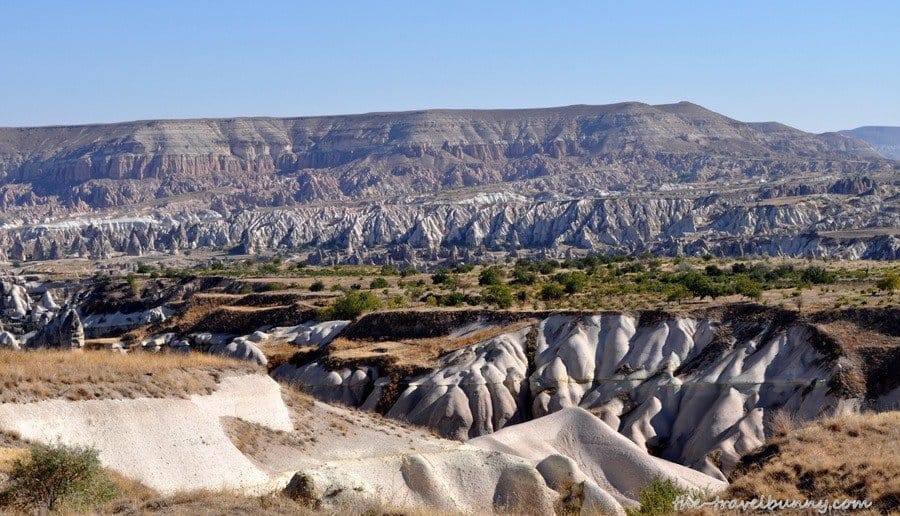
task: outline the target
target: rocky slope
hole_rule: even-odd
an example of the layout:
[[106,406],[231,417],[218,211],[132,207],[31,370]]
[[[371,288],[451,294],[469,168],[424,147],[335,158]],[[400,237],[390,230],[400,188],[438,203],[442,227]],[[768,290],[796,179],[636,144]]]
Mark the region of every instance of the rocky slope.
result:
[[834,133],[812,135],[776,123],[744,124],[689,103],[653,106],[629,102],[615,105],[496,111],[431,111],[309,118],[149,121],[90,126],[0,129],[0,260],[41,260],[75,256],[100,258],[123,252],[131,255],[205,247],[250,254],[271,251],[299,252],[318,262],[443,260],[461,254],[476,257],[487,253],[664,252],[896,258],[899,245],[898,165],[879,156],[868,143]]
[[872,145],[875,150],[884,157],[897,160],[900,159],[900,127],[880,126],[865,126],[854,129],[841,131],[838,133],[848,136],[867,142]]
[[[642,448],[720,478],[735,465],[740,456],[765,442],[768,422],[782,410],[799,419],[813,419],[826,414],[857,410],[864,402],[877,407],[880,398],[889,398],[896,381],[871,390],[879,374],[864,364],[869,347],[847,350],[813,318],[800,318],[795,313],[749,305],[736,305],[720,311],[692,314],[643,313],[638,316],[619,313],[510,314],[463,312],[464,317],[438,317],[428,328],[444,334],[446,348],[453,348],[455,341],[488,328],[497,328],[496,336],[445,353],[433,369],[398,371],[386,355],[360,356],[357,360],[339,359],[326,344],[324,354],[307,354],[272,370],[275,378],[298,385],[322,399],[385,412],[389,416],[436,429],[444,435],[465,439],[491,434],[501,429],[576,405],[587,409]],[[393,339],[415,347],[408,335],[371,335],[365,327],[404,328],[402,316],[388,313],[370,316],[346,328],[342,335],[352,339],[359,332],[389,348]],[[894,327],[858,331],[887,332],[894,340],[900,335]],[[892,311],[878,317],[897,317]]]

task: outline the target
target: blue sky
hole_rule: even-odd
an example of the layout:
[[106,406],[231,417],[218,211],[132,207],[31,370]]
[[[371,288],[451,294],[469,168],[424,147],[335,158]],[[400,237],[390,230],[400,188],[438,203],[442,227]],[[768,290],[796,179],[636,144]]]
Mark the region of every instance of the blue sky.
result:
[[506,108],[608,103],[631,100],[653,103],[689,100],[743,121],[777,120],[815,132],[867,125],[900,125],[900,2],[892,1],[622,1],[618,2],[384,1],[357,2],[175,1],[82,1],[0,0],[0,126],[71,124],[153,118],[219,117],[260,115],[290,116],[431,108]]

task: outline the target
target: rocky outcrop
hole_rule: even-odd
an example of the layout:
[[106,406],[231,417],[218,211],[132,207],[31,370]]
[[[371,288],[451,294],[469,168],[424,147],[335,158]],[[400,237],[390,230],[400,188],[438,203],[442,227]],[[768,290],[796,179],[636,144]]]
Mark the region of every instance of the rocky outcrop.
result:
[[[410,380],[408,386],[387,412],[388,416],[436,429],[443,435],[461,439],[487,434],[525,419],[520,412],[520,402],[527,373],[526,340],[530,330],[526,328],[513,333],[502,335],[482,343],[452,352],[441,358],[442,365],[432,373]],[[372,397],[381,398],[384,386],[377,385]]]
[[38,330],[36,334],[27,341],[27,347],[32,348],[78,349],[83,347],[85,338],[84,331],[79,315],[74,309],[69,308],[61,312],[47,324]]
[[[641,448],[720,478],[735,465],[741,455],[765,442],[768,423],[777,411],[785,411],[802,420],[859,408],[867,394],[855,379],[862,374],[832,338],[794,313],[746,305],[693,316],[646,312],[638,316],[620,313],[580,314],[534,314],[535,322],[447,353],[430,373],[399,378],[376,364],[341,365],[342,369],[331,370],[328,359],[312,353],[306,361],[282,364],[272,376],[295,384],[323,399],[381,411],[387,416],[434,428],[444,435],[460,439],[487,435],[514,424],[577,406],[587,409]],[[482,317],[460,322],[459,330],[486,323]],[[347,335],[359,333],[353,327],[366,325],[365,319],[346,329]]]
[[18,350],[20,349],[20,345],[17,338],[11,332],[7,331],[0,331],[0,350],[5,349]]

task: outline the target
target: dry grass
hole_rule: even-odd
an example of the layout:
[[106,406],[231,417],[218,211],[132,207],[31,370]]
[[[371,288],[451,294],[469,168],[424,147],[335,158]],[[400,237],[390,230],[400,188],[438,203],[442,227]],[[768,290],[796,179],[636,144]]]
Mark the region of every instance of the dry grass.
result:
[[873,509],[883,512],[896,511],[900,504],[900,449],[896,446],[900,439],[900,411],[876,414],[864,414],[832,418],[808,424],[775,438],[759,452],[746,456],[732,475],[732,484],[722,497],[748,500],[765,495],[780,499],[807,499],[814,500],[867,499],[875,504]]
[[12,465],[15,461],[24,457],[29,453],[27,448],[13,447],[15,448],[0,447],[0,476],[4,473],[8,473]]
[[124,511],[111,511],[107,513],[119,513],[126,512],[130,514],[210,515],[236,514],[253,515],[298,515],[315,514],[313,511],[279,493],[256,497],[248,497],[236,492],[226,491],[200,491],[194,492],[182,493],[163,498],[157,498],[145,501],[137,507]]
[[88,399],[102,399],[183,397],[194,394],[208,394],[214,391],[219,380],[226,375],[259,372],[259,367],[247,361],[239,361],[219,356],[196,353],[187,354],[145,353],[120,354],[101,351],[74,352],[70,351],[0,351],[0,403],[22,403],[53,399],[83,400]]
[[513,332],[534,324],[534,320],[523,320],[513,324],[493,326],[459,337],[444,337],[387,341],[373,341],[351,340],[340,337],[333,340],[328,347],[328,359],[338,364],[354,364],[374,361],[389,364],[393,368],[401,370],[432,369],[439,365],[439,358],[446,353],[479,343],[507,333]]

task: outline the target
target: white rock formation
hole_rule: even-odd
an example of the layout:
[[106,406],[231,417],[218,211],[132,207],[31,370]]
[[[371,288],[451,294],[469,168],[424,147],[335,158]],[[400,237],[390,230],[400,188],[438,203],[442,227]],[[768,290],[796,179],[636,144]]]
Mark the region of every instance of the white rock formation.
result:
[[238,337],[227,343],[213,343],[207,350],[208,353],[223,355],[232,358],[243,360],[250,360],[264,366],[267,365],[268,361],[264,353],[255,344],[245,337]]
[[482,435],[498,430],[513,420],[520,420],[519,411],[520,390],[527,374],[527,364],[525,340],[531,328],[525,328],[515,332],[498,336],[485,342],[454,351],[442,357],[442,366],[429,374],[410,380],[409,385],[388,412],[388,416],[437,429],[443,435],[461,439]]
[[633,506],[641,491],[656,477],[670,478],[686,489],[698,489],[714,493],[724,488],[727,483],[686,467],[652,456],[582,408],[567,408],[547,416],[500,430],[493,434],[473,439],[468,443],[481,448],[523,457],[538,469],[549,486],[566,496],[576,490],[584,494],[582,513],[622,513],[625,506]]
[[[577,406],[587,408],[640,447],[720,478],[733,467],[740,455],[765,441],[765,423],[775,410],[786,410],[804,420],[845,409],[850,404],[828,389],[837,371],[836,363],[817,349],[812,328],[801,323],[785,326],[731,323],[729,331],[720,331],[721,322],[671,316],[648,318],[642,326],[636,318],[615,312],[593,315],[556,314],[535,325],[446,354],[433,372],[408,379],[400,397],[386,408],[388,416],[437,429],[442,435],[463,439],[489,434],[511,424]],[[385,387],[392,381],[370,365],[333,372],[317,361],[298,367],[286,363],[275,370],[276,378],[285,379],[324,399],[372,409],[383,408]],[[529,363],[527,345],[528,332],[535,332],[534,362]]]
[[189,399],[146,399],[69,401],[52,400],[26,404],[0,404],[0,429],[15,432],[31,441],[95,447],[102,463],[164,494],[190,490],[249,489],[270,483],[271,478],[238,450],[224,432],[220,417],[234,417],[278,431],[292,431],[293,427],[276,382],[262,374],[223,378],[217,392],[206,396],[193,396]]
[[13,334],[8,331],[0,331],[0,349],[7,349],[18,350],[20,349],[20,345],[17,338]]
[[77,312],[72,308],[60,312],[48,323],[37,331],[25,344],[30,348],[45,348],[78,349],[84,347],[84,330]]

